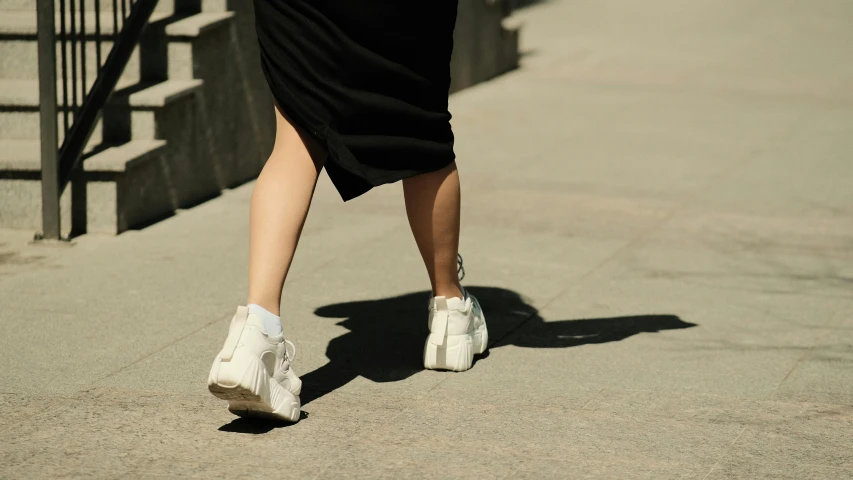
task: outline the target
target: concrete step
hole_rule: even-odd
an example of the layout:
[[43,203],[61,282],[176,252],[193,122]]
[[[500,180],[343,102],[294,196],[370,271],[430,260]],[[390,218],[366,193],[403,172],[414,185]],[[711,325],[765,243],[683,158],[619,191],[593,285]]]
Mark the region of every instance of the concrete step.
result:
[[[40,123],[38,83],[36,80],[16,80],[0,79],[0,139],[40,139]],[[59,129],[59,140],[62,141],[64,137],[64,112],[70,110],[67,108],[61,108],[57,116]],[[102,121],[99,121],[92,135],[90,142],[99,143],[103,140],[102,129]],[[127,87],[137,84],[124,79],[118,87]],[[61,103],[61,94],[57,93],[57,97]],[[61,90],[61,84],[57,84],[57,90]],[[69,113],[69,122],[74,118]]]
[[[177,201],[179,205],[194,204],[199,198],[208,197],[222,188],[209,164],[202,173],[192,173],[195,168],[204,169],[197,162],[200,156],[198,119],[200,114],[198,96],[204,82],[192,80],[171,80],[154,84],[135,84],[116,91],[103,113],[99,127],[91,136],[87,149],[94,149],[103,144],[118,144],[134,140],[170,140],[170,147],[163,155],[169,159],[170,168],[177,173],[191,177],[195,176],[197,180],[188,182],[177,194]],[[3,88],[3,84],[11,83],[19,87],[14,95],[0,95],[0,130],[5,140],[28,140],[37,142],[40,137],[37,85],[34,81],[0,81],[0,92],[9,92],[10,88]]]
[[[2,147],[2,151],[0,151],[0,176],[10,175],[10,172],[40,172],[41,166],[41,158],[40,141],[35,139],[0,139],[0,147]],[[101,146],[89,145],[84,151],[84,157],[87,157],[104,148]]]
[[[203,13],[182,18],[170,18],[168,24],[160,23],[149,26],[152,39],[137,49],[124,74],[119,81],[119,88],[153,83],[140,81],[140,70],[147,69],[153,78],[172,78],[180,80],[190,80],[196,77],[194,69],[198,67],[202,56],[210,78],[222,77],[233,80],[232,76],[216,73],[230,70],[221,68],[223,44],[230,43],[228,26],[232,23],[233,13]],[[5,64],[23,78],[0,78],[0,138],[39,138],[38,104],[37,60],[25,54],[16,54],[8,57],[0,57],[0,65]],[[140,65],[138,52],[142,49],[152,49],[154,54],[147,56],[154,59],[145,66]],[[15,40],[0,40],[0,50],[20,42]],[[218,93],[224,95],[236,85],[236,81],[220,89]],[[108,141],[123,141],[132,137],[113,138],[108,136],[102,139]],[[82,80],[79,78],[77,92],[80,99],[83,95]],[[87,77],[87,82],[90,86],[97,76],[92,71]],[[61,83],[57,90],[58,101],[62,104]],[[15,69],[13,63],[29,63],[28,67],[19,64]],[[35,50],[35,40],[27,40]],[[70,91],[74,85],[70,81],[67,87]],[[94,57],[89,56],[91,62],[94,66]],[[72,94],[69,90],[68,97],[70,102]],[[28,68],[33,71],[23,75]],[[34,39],[35,32],[31,32]]]
[[[38,76],[37,22],[35,12],[0,11],[0,78],[11,79],[32,79]],[[86,36],[79,35],[78,23],[78,43],[74,49],[68,43],[65,50],[68,69],[67,75],[72,77],[74,63],[79,77],[83,67],[83,57],[85,54],[85,70],[88,77],[94,78],[105,61],[112,47],[115,31],[112,13],[103,13],[99,16],[101,20],[102,40],[96,44],[95,40],[95,14],[85,14]],[[123,74],[123,78],[130,80],[142,79],[141,46],[137,46],[134,50]],[[171,18],[173,14],[165,12],[156,12],[152,15],[149,27],[154,26]],[[56,66],[58,78],[62,75],[62,54],[61,43],[57,41]],[[101,61],[99,65],[97,53],[99,43],[101,50]],[[60,24],[57,16],[56,30],[60,32]],[[72,55],[76,55],[76,62],[72,62]]]
[[[203,86],[202,80],[185,80],[171,80],[154,84],[136,84],[117,91],[104,111],[102,133],[93,135],[87,147],[92,156],[84,160],[85,171],[98,173],[86,176],[86,192],[95,191],[98,195],[90,195],[88,209],[98,213],[88,218],[97,223],[96,230],[116,233],[162,214],[164,209],[161,199],[150,199],[152,212],[145,209],[146,191],[160,192],[167,187],[170,208],[186,208],[216,195],[229,184],[227,169],[216,163],[216,158],[205,154],[204,141],[211,142],[212,136],[202,128],[199,94]],[[40,223],[39,210],[30,205],[38,198],[38,187],[25,184],[37,181],[40,168],[40,155],[38,135],[28,138],[7,138],[0,140],[9,151],[0,162],[0,176],[4,181],[0,188],[27,200],[25,206],[17,206],[10,199],[0,204],[0,228],[26,228]],[[128,161],[127,171],[133,171],[135,148],[147,145],[159,145],[156,167],[147,167],[142,170],[143,179],[103,174],[104,170],[113,171]],[[8,103],[15,102],[19,108],[17,120],[35,124],[34,131],[38,131],[37,97],[33,92],[35,82],[17,82],[25,86],[15,98],[6,99]],[[117,185],[115,196],[104,194],[103,181],[111,181]],[[133,202],[116,206],[111,204],[125,197],[122,189],[127,189]],[[164,185],[154,187],[149,180],[157,177]],[[118,211],[115,217],[105,217],[104,211]],[[137,185],[146,185],[144,191],[137,189]]]
[[[232,20],[234,14],[229,12],[218,12],[189,15],[174,15],[162,12],[155,12],[140,43],[134,50],[122,75],[123,80],[134,81],[170,78],[170,65],[181,65],[186,56],[174,60],[169,57],[169,43],[178,41],[186,45],[188,40],[204,39],[208,32],[215,33]],[[36,21],[34,13],[0,11],[0,79],[15,79],[22,80],[38,78],[38,57]],[[101,64],[97,60],[97,46],[92,36],[87,36],[86,44],[78,43],[75,49],[66,46],[67,77],[75,75],[72,64],[76,64],[76,77],[81,79],[83,66],[83,52],[85,52],[85,70],[87,78],[94,79],[112,47],[112,20],[110,14],[102,14],[105,38],[101,43]],[[58,79],[63,74],[61,49],[58,41],[56,67]],[[95,15],[87,15],[87,32],[93,32]],[[77,61],[72,63],[72,49]],[[221,64],[221,58],[216,65]]]
[[[66,11],[66,28],[69,33],[72,25],[72,19],[76,20],[75,25],[78,36],[84,26],[88,38],[95,34],[96,19],[100,19],[101,34],[111,36],[121,29],[122,19],[118,18],[119,24],[116,30],[114,12],[105,11],[98,15],[94,12],[86,12],[81,16],[79,12],[74,16]],[[37,26],[36,11],[11,11],[0,9],[0,35],[13,36],[13,35],[24,36],[35,35]],[[172,16],[174,12],[162,11],[155,11],[150,18],[150,22],[156,22]],[[55,16],[56,32],[61,32],[61,16],[58,12]]]
[[[115,234],[137,226],[143,225],[172,214],[176,208],[167,172],[161,159],[166,151],[166,142],[161,140],[131,141],[121,145],[103,146],[83,161],[84,170],[78,182],[68,186],[62,196],[61,205],[63,231],[66,236],[70,232],[72,215],[85,217],[86,231]],[[40,154],[38,141],[30,140],[0,140],[0,228],[26,229],[36,231],[41,230],[41,205]]]
[[[256,177],[269,153],[274,128],[273,101],[261,72],[260,60],[253,24],[245,25],[252,13],[243,11],[243,18],[239,20],[234,12],[204,12],[167,25],[164,31],[168,38],[168,79],[201,79],[204,83],[196,99],[204,120],[200,122],[200,154],[215,166],[220,183],[224,187],[232,187]],[[251,8],[251,2],[239,4],[239,8]],[[223,112],[214,117],[210,116],[212,112]],[[228,66],[223,68],[224,59],[228,60]]]
[[216,195],[228,185],[215,161],[216,157],[206,154],[206,145],[213,141],[203,126],[208,124],[205,120],[200,97],[203,86],[202,80],[171,80],[148,86],[142,85],[118,91],[103,115],[105,139],[128,138],[136,140],[165,140],[169,145],[160,158],[169,174],[175,204],[179,207],[191,206]]
[[[116,91],[104,111],[104,136],[107,141],[135,139],[159,139],[165,134],[158,122],[163,124],[180,123],[180,119],[170,117],[177,115],[192,117],[195,106],[195,98],[204,83],[200,80],[169,80],[153,84],[143,83],[132,85]],[[175,107],[182,108],[186,112],[176,112]]]
[[[104,119],[107,124],[103,134],[97,132],[91,137],[99,143],[123,142],[132,139],[156,139],[154,128],[154,117],[158,109],[163,109],[187,96],[196,94],[202,85],[202,80],[172,80],[155,83],[136,83],[119,85],[104,111]],[[0,80],[0,139],[29,139],[36,140],[40,138],[40,127],[38,85],[37,81],[11,80]],[[63,113],[58,113],[61,142],[63,132]]]
[[[129,153],[144,153],[155,147],[159,148],[165,146],[167,142],[160,140],[136,140],[116,145],[101,145],[87,149],[84,155],[84,171],[93,173],[116,172],[124,171],[134,164],[133,156],[125,157],[118,154]],[[36,140],[5,139],[0,141],[0,170],[7,177],[23,172],[41,172],[41,159],[40,142]]]
[[[232,13],[206,13],[170,21],[168,28],[164,23],[156,33],[162,37],[159,46],[164,72],[168,71],[175,79],[161,82],[133,82],[125,78],[105,109],[101,124],[106,127],[94,134],[87,149],[97,152],[103,143],[110,144],[133,139],[129,144],[140,142],[163,142],[157,154],[157,171],[148,166],[140,180],[132,173],[115,176],[114,187],[104,187],[104,173],[88,174],[84,190],[90,193],[85,211],[98,212],[88,215],[89,230],[116,233],[167,214],[177,208],[186,208],[219,194],[222,188],[235,185],[253,177],[260,168],[254,154],[242,156],[245,160],[235,161],[237,137],[243,137],[249,121],[233,97],[235,85],[247,86],[239,77],[223,74],[222,59],[232,47]],[[1,188],[8,196],[25,199],[30,207],[18,208],[11,199],[0,202],[0,226],[39,230],[40,217],[38,84],[35,79],[0,80],[0,138],[9,145],[10,151],[28,151],[27,155],[16,155],[0,167]],[[198,77],[223,77],[212,91]],[[84,161],[84,165],[101,163],[104,154],[100,153]],[[65,217],[70,216],[71,204],[67,192],[63,200]],[[147,201],[119,202],[123,198],[143,198]],[[159,178],[159,184],[155,186],[146,179]],[[157,198],[149,198],[146,192],[156,192]],[[169,208],[163,207],[163,198],[168,198]],[[135,187],[147,184],[143,192]],[[63,225],[71,225],[66,217]],[[115,212],[111,217],[103,212]]]
[[[40,126],[38,88],[38,83],[33,80],[8,80],[0,79],[0,139],[15,139],[19,140],[28,139],[34,140],[40,138]],[[102,142],[102,124],[100,120],[96,125],[90,140],[90,144]],[[57,114],[57,118],[59,129],[59,141],[63,141],[64,135],[64,109]],[[69,113],[69,122],[72,117]]]
[[[166,13],[196,13],[200,11],[211,12],[220,12],[229,10],[229,0],[159,0],[155,8],[155,12]],[[0,11],[21,12],[34,12],[37,0],[0,0]],[[113,0],[78,0],[76,3],[78,10],[82,1],[82,10],[89,12],[99,11],[113,13]],[[121,11],[120,2],[116,11]],[[57,9],[59,8],[58,4],[58,0],[55,0]]]
[[[154,11],[169,13],[179,11],[197,11],[200,4],[200,0],[159,0]],[[35,10],[37,0],[0,0],[0,10],[7,11],[16,11],[31,12]],[[113,0],[75,0],[75,5],[77,9],[86,11],[96,11],[96,6],[100,11],[107,12],[113,11]],[[117,11],[121,11],[121,2],[117,1]],[[59,0],[55,0],[56,8],[59,9]],[[66,6],[71,4],[66,0]]]

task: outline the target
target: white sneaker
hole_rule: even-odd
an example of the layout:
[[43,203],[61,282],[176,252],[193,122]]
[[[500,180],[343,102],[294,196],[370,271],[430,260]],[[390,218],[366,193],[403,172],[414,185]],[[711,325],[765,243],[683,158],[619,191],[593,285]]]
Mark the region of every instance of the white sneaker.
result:
[[[300,395],[302,383],[290,367],[295,355],[295,347],[281,335],[274,337],[267,336],[261,319],[256,315],[249,315],[247,307],[239,306],[233,318],[223,347],[214,361],[208,380],[208,388],[213,395],[229,402],[229,410],[239,416],[249,416],[280,419],[293,422],[298,421],[300,414]],[[287,345],[293,348],[293,356],[287,352]]]
[[474,354],[481,354],[486,351],[488,343],[488,334],[483,312],[476,298],[467,293],[464,300],[457,298],[433,297],[430,301],[429,328],[430,332],[425,345],[424,358],[424,366],[428,369],[463,371],[471,369]]

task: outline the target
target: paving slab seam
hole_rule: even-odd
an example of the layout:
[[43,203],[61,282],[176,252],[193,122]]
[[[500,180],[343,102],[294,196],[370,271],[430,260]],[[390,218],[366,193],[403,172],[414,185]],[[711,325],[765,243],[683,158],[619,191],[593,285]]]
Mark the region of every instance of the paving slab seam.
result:
[[323,467],[319,469],[315,475],[311,477],[311,480],[315,480],[319,478],[328,471],[331,466],[338,460],[340,459],[342,455],[334,457],[326,463]]
[[[656,230],[671,220],[679,208],[676,206],[666,215],[653,224],[642,230],[633,238],[582,275],[570,282],[568,286],[542,305],[538,310],[542,311],[564,295],[568,293],[580,283],[594,273],[619,256],[626,250],[633,246],[652,231]],[[529,315],[516,326],[497,339],[490,343],[490,347],[499,345],[501,341],[524,326],[535,314],[535,312]]]
[[747,430],[747,425],[744,425],[737,436],[721,455],[703,478],[702,480],[707,480],[708,478],[725,458],[727,458],[730,454],[735,445],[742,436]]
[[[224,316],[206,323],[201,326],[146,354],[108,374],[90,383],[93,386],[109,378],[114,376],[148,358],[193,335],[217,323],[223,323],[229,319],[233,315],[229,313]],[[359,247],[387,234],[396,230],[402,229],[403,225],[399,225],[386,230],[376,236],[359,243],[354,247]],[[332,263],[343,255],[339,254],[312,271],[315,272]],[[306,273],[293,279],[287,282],[292,283],[307,275],[308,271]]]
[[[814,344],[807,348],[797,359],[791,368],[769,395],[767,399],[768,400],[772,399],[787,380],[796,370],[802,361],[808,357],[813,351],[818,346]],[[846,308],[843,306],[839,306],[833,315],[826,321],[825,325],[833,324]],[[817,339],[815,343],[831,336],[834,332],[826,332],[823,336]]]
[[588,399],[579,409],[581,410],[585,410],[591,403],[602,395],[607,389],[609,388],[605,387],[600,389],[597,393]]
[[193,330],[184,335],[169,342],[157,349],[148,353],[110,373],[90,383],[93,389],[99,383],[109,378],[114,376],[146,359],[195,334],[216,323],[223,323],[231,318],[232,314],[227,314],[227,315],[206,323],[200,327]]
[[[763,407],[758,409],[744,425],[740,432],[731,444],[730,444],[703,478],[705,480],[710,476],[723,460],[729,457],[736,444],[748,429],[748,425],[754,422],[761,414],[765,412],[767,407]],[[798,366],[812,351],[816,345],[812,345],[801,354],[794,363],[791,368],[778,384],[763,400],[768,401],[772,399],[787,379],[791,376]],[[830,319],[826,321],[827,325],[833,323],[843,310],[840,305]],[[827,332],[821,339],[830,336],[832,332]],[[795,403],[804,403],[802,402],[792,402]]]
[[513,478],[524,465],[524,461],[521,461],[517,467],[509,472],[508,474],[502,477],[501,476],[501,480],[512,478]]
[[[374,432],[381,432],[389,428],[390,425],[405,413],[409,411],[412,407],[406,407],[395,414],[390,416],[387,420],[376,422]],[[332,456],[317,472],[311,479],[315,479],[319,478],[334,465],[337,461],[342,459],[348,452],[344,451]],[[336,392],[332,391],[323,396],[325,398],[334,398]],[[340,395],[349,396],[369,396],[371,395],[346,393]]]
[[[117,477],[119,474],[125,477],[134,478],[141,473],[139,469],[125,469],[103,468],[88,466],[83,467],[89,472],[100,474],[113,474]],[[23,462],[7,465],[2,465],[6,468],[22,467],[53,468],[59,467],[56,463],[28,462]],[[145,471],[144,474],[146,478],[150,477],[171,478],[181,478],[181,475],[174,474]],[[171,459],[170,462],[179,464],[186,464],[180,466],[193,466],[198,465],[194,462],[183,462],[179,460]],[[310,478],[314,479],[319,478],[319,474]],[[0,480],[7,478],[0,475]],[[329,467],[324,467],[323,470],[324,471]],[[55,478],[65,478],[63,477],[52,477]],[[113,478],[111,475],[109,478]]]
[[[62,402],[49,402],[47,406],[39,410],[26,418],[26,425],[35,425],[41,423],[37,420],[56,411],[65,406]],[[4,433],[7,435],[15,431],[16,427],[19,428],[25,423],[19,420],[14,425],[2,425],[7,429]],[[50,399],[56,398],[60,399],[71,400],[76,397],[58,396],[49,396]],[[8,394],[23,397],[30,397],[34,395],[15,393]]]
[[805,298],[839,300],[852,300],[853,296],[838,294],[804,293],[799,291],[776,289],[772,290],[760,287],[742,286],[736,286],[714,285],[710,283],[699,284],[706,288],[725,291],[748,292],[772,295],[791,296],[797,296]]
[[[359,250],[366,244],[374,243],[379,239],[391,236],[390,234],[402,229],[408,226],[407,222],[406,224],[395,225],[387,229],[376,235],[356,243],[349,248],[342,250],[338,250],[338,254],[332,258],[318,266],[309,272],[304,272],[300,275],[296,275],[292,280],[289,277],[286,281],[286,285],[292,283],[298,279],[305,277],[310,273],[315,273],[325,268],[352,250]],[[385,215],[376,215],[379,216],[387,216]],[[401,219],[398,223],[402,223]]]
[[[601,268],[644,237],[650,232],[669,221],[679,208],[674,208],[671,212],[656,222],[652,225],[641,231],[632,239],[622,246],[618,248],[610,255],[582,275],[571,282],[569,286],[544,303],[538,310],[543,310],[568,292],[582,281]],[[534,316],[536,312],[532,312],[515,326],[496,339],[489,341],[489,348],[499,346],[501,341],[520,329]],[[428,392],[443,384],[447,379],[445,378],[428,390]]]
[[[699,187],[695,190],[686,194],[688,198],[681,204],[681,208],[694,204],[698,201],[698,192],[711,189],[716,185],[730,178],[740,171],[746,168],[763,154],[766,153],[766,148],[755,147],[733,161],[730,167],[715,175],[711,175],[709,179],[703,186]],[[799,127],[805,117],[805,113],[800,113],[791,121],[789,127],[776,136],[772,136],[764,141],[765,146],[773,146],[781,144],[784,140],[790,137]]]
[[[34,394],[29,393],[25,393],[8,391],[0,391],[0,395],[20,396],[21,397],[31,396]],[[71,399],[75,398],[74,396],[58,395],[50,395],[50,398]]]
[[647,92],[704,95],[711,97],[727,97],[752,100],[757,97],[763,100],[813,105],[820,104],[845,109],[853,108],[853,99],[843,95],[838,96],[814,94],[794,89],[784,90],[766,90],[761,85],[737,84],[723,81],[715,85],[711,83],[682,83],[672,82],[666,77],[650,77],[638,78],[645,72],[630,71],[617,75],[596,71],[575,71],[571,73],[554,73],[541,66],[528,67],[527,73],[534,73],[529,78],[539,81],[585,87],[605,87],[642,90]]
[[[729,457],[730,451],[737,443],[743,434],[749,429],[748,426],[744,426],[741,432],[727,450],[720,458],[703,478],[702,480],[707,480],[709,476],[710,476],[723,460]],[[831,465],[811,463],[809,462],[796,462],[796,465],[815,467],[826,469],[849,471],[849,469],[845,467],[839,467]]]
[[[130,476],[140,473],[134,470],[122,470],[105,468],[91,467],[84,467],[88,472],[86,473],[94,473],[104,475],[119,476],[117,475]],[[7,468],[22,467],[46,467],[50,468],[58,466],[56,464],[25,462],[8,465],[3,466]],[[145,476],[150,477],[175,478],[175,476],[171,474],[145,472]],[[8,478],[0,476],[0,479]]]

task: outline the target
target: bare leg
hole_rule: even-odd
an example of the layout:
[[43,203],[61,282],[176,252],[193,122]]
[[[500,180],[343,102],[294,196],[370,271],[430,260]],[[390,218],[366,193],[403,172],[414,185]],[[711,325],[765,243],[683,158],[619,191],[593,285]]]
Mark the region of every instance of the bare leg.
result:
[[309,137],[300,134],[276,107],[277,130],[274,148],[257,181],[251,198],[250,217],[249,291],[248,302],[256,304],[275,314],[279,314],[282,289],[308,212],[318,176],[325,160],[325,152]]
[[424,174],[404,180],[404,194],[409,223],[427,270],[434,295],[449,297],[463,297],[457,275],[457,259],[460,225],[460,204],[461,198],[458,172],[455,163],[439,171]]

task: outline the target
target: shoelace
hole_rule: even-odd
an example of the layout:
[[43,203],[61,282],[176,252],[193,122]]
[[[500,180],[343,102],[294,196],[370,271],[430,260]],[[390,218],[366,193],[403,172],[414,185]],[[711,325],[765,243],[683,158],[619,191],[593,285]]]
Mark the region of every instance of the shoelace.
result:
[[[463,263],[463,259],[462,255],[458,253],[457,256],[457,269],[458,279],[461,283],[465,276],[465,271]],[[430,292],[428,296],[428,309],[430,309],[432,304],[432,292]],[[468,297],[467,291],[462,287],[463,299]]]
[[[286,343],[285,352],[285,356],[287,360],[291,363],[295,361],[296,352],[296,348],[294,344],[290,341],[285,339],[284,342]],[[292,354],[288,353],[287,348],[288,344],[290,346],[293,352]]]

